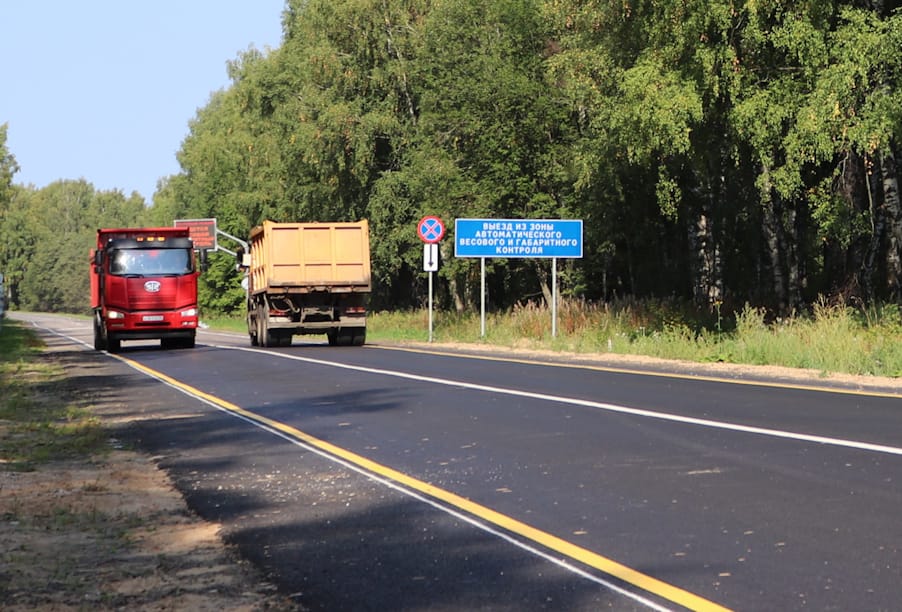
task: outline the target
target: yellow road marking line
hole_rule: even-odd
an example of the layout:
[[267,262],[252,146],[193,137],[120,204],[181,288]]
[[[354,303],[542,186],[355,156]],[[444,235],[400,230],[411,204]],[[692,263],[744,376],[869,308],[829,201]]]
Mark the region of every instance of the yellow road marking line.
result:
[[729,609],[694,594],[640,572],[585,548],[579,546],[463,497],[415,478],[348,450],[325,441],[283,423],[246,410],[234,404],[186,384],[158,371],[120,355],[113,355],[132,367],[187,393],[211,403],[227,411],[264,425],[379,476],[396,482],[410,489],[429,496],[561,554],[647,592],[689,609],[707,612],[724,611]]

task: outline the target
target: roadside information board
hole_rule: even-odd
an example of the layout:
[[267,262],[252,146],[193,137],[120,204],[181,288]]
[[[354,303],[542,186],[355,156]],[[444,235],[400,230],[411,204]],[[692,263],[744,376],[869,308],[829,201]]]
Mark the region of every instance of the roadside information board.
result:
[[583,220],[537,219],[455,219],[455,257],[493,258],[581,258],[583,254]]
[[196,250],[209,250],[213,251],[217,250],[217,225],[215,217],[205,219],[185,219],[175,220],[174,225],[177,227],[187,227]]

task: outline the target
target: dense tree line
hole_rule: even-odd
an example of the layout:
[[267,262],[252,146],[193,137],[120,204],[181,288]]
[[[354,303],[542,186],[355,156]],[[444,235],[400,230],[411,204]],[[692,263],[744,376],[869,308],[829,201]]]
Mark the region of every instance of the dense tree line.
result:
[[[563,263],[562,290],[594,301],[620,296],[685,298],[701,306],[754,304],[788,312],[824,295],[902,302],[902,215],[897,178],[902,120],[902,15],[893,1],[575,0],[289,0],[283,13],[283,44],[267,54],[251,49],[229,64],[232,84],[200,109],[179,152],[180,174],[164,179],[144,220],[170,224],[174,218],[217,217],[221,229],[241,237],[262,220],[371,220],[376,308],[419,306],[425,294],[416,221],[427,213],[441,216],[449,225],[459,217],[584,219],[585,257]],[[497,308],[549,293],[549,263],[543,260],[490,260],[488,293]],[[478,262],[453,258],[453,241],[444,240],[440,298],[447,307],[466,308],[478,298]],[[0,245],[30,216],[77,188],[68,182],[36,193],[14,188],[0,199]],[[241,310],[244,298],[230,260],[217,254],[204,278],[204,304],[219,311]],[[18,237],[0,259],[0,267],[16,270],[31,238]],[[56,276],[44,270],[38,280]]]
[[84,180],[59,180],[41,189],[14,185],[11,178],[19,170],[15,159],[6,146],[6,125],[0,127],[0,271],[4,274],[8,305],[19,309],[39,311],[89,313],[90,307],[88,265],[90,248],[96,243],[96,228],[106,226],[132,226],[144,223],[148,212],[143,198],[136,194],[128,198],[118,191],[98,191]]

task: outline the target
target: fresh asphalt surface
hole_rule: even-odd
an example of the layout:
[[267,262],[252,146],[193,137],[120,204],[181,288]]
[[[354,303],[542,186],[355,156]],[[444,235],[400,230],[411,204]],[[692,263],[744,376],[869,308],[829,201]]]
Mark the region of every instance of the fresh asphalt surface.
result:
[[600,609],[893,610],[902,602],[902,396],[896,391],[860,392],[635,372],[380,347],[343,348],[297,337],[291,348],[251,349],[245,336],[202,332],[194,350],[163,351],[151,343],[125,343],[118,359],[90,350],[90,321],[11,313],[53,333],[54,342],[70,342],[96,373],[98,393],[121,395],[134,421],[121,435],[158,457],[198,514],[223,524],[224,536],[301,604],[313,610],[596,610]]

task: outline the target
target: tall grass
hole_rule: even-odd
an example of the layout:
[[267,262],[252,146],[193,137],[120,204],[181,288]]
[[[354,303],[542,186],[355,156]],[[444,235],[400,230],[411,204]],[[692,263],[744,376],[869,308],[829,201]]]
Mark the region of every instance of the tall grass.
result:
[[[551,313],[546,307],[533,305],[519,306],[509,311],[487,315],[485,337],[480,334],[481,321],[478,313],[435,312],[433,316],[433,338],[435,342],[458,342],[582,353],[631,354],[692,361],[785,366],[816,369],[825,372],[897,377],[902,376],[902,313],[897,305],[885,305],[864,310],[820,301],[807,313],[798,313],[786,318],[769,319],[764,310],[747,306],[736,313],[698,313],[682,304],[659,301],[628,301],[600,304],[592,304],[576,300],[563,300],[558,310],[557,335],[552,337]],[[373,341],[424,341],[428,339],[428,313],[424,311],[372,313],[368,325],[368,340]]]

